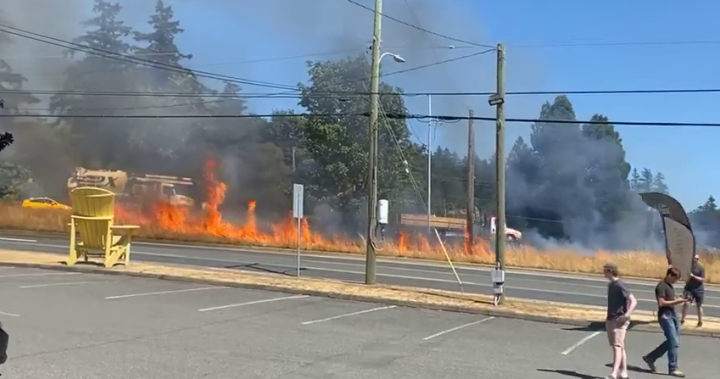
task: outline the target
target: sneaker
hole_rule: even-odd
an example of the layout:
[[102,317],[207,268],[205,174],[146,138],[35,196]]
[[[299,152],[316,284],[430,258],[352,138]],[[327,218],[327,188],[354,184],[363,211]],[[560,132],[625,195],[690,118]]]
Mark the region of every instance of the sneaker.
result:
[[682,372],[678,370],[674,370],[669,372],[669,376],[684,378],[685,376],[686,375]]
[[652,373],[655,373],[656,371],[656,367],[654,362],[650,360],[650,358],[646,356],[643,356],[642,358],[643,360],[647,365],[649,369]]
[[701,328],[703,326],[703,322],[702,321],[698,321],[697,326],[699,328]]

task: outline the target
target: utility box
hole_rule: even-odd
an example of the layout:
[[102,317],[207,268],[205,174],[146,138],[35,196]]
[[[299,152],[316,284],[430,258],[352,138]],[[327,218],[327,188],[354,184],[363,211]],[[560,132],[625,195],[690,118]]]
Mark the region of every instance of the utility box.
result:
[[378,201],[378,223],[380,224],[387,225],[389,222],[389,201],[384,199],[382,199]]

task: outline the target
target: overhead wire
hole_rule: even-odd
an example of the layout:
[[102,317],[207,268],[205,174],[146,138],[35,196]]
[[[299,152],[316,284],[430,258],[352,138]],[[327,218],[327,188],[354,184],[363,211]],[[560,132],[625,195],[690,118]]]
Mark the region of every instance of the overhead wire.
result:
[[[236,94],[226,94],[219,92],[207,92],[193,93],[189,92],[125,91],[79,91],[32,89],[22,90],[0,89],[0,94],[37,95],[72,95],[81,96],[85,95],[100,96],[114,96],[121,97],[126,96],[149,97],[202,97],[225,98],[297,98],[301,96],[296,90],[280,93],[256,93],[248,92]],[[640,89],[618,90],[565,90],[537,91],[506,91],[507,96],[558,95],[571,95],[646,94],[686,94],[709,93],[720,93],[720,88],[678,88],[674,89]],[[495,93],[490,90],[485,92],[378,92],[377,95],[396,95],[404,97],[413,97],[430,95],[439,97],[462,96],[489,96]],[[351,97],[356,96],[370,96],[372,92],[328,91],[315,91],[312,97],[322,97],[335,98],[339,96]],[[396,71],[380,76],[387,76],[401,72]],[[348,83],[363,81],[367,78],[363,78]]]
[[[0,114],[0,118],[110,118],[147,119],[181,119],[196,118],[200,119],[247,118],[266,118],[275,117],[279,118],[300,117],[369,117],[369,112],[360,112],[358,113],[302,113],[284,114],[280,113],[258,114],[219,115],[207,114],[169,115],[129,115],[55,114],[33,114],[29,113],[7,114]],[[720,127],[720,123],[702,122],[670,122],[648,121],[625,121],[565,120],[511,118],[506,118],[505,121],[509,123],[527,123],[581,125],[651,126],[662,127]],[[482,121],[497,121],[495,117],[434,115],[394,113],[385,113],[384,117],[392,119],[437,119],[447,121],[473,120]]]
[[251,80],[199,70],[195,70],[136,57],[126,54],[122,54],[77,43],[56,38],[3,24],[0,24],[0,31],[5,33],[71,50],[115,60],[127,62],[178,73],[189,74],[199,77],[221,81],[254,86],[279,89],[288,89],[293,88],[282,84]]
[[[487,47],[494,48],[494,46],[483,44],[481,44],[466,40],[449,36],[423,28],[420,26],[412,24],[394,17],[388,15],[381,12],[381,16],[395,22],[406,26],[447,40],[461,43],[478,47]],[[372,8],[359,3],[353,0],[345,0],[354,5],[374,13],[377,11]]]

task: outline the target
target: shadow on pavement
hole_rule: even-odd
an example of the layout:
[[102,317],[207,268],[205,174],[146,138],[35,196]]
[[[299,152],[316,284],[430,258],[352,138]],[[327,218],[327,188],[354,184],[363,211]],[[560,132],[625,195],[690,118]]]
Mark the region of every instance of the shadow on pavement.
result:
[[[632,365],[628,365],[628,371],[636,372],[641,373],[645,373],[652,374],[653,372],[648,369],[637,366]],[[604,366],[611,368],[612,368],[612,364],[607,364]]]
[[[599,322],[595,321],[586,326],[562,328],[563,331],[574,331],[591,332],[604,331],[606,330],[605,326],[605,322]],[[649,325],[655,323],[651,321],[631,321],[628,330],[630,330],[637,326]]]
[[536,370],[540,372],[555,373],[565,376],[574,378],[585,379],[596,379],[600,378],[598,376],[579,373],[577,371],[565,370],[542,369],[538,369]]

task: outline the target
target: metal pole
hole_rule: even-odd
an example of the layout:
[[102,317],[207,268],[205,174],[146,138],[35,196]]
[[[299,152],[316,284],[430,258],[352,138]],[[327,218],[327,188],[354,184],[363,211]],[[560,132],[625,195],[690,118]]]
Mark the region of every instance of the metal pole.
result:
[[474,245],[474,189],[475,175],[474,160],[475,154],[473,122],[474,113],[473,110],[469,110],[468,131],[468,151],[467,194],[466,226],[467,240],[467,253],[472,255],[472,249]]
[[[432,148],[432,119],[429,117],[428,121],[427,142],[428,140],[427,176],[427,221],[428,233],[431,233],[431,217],[432,213],[431,196],[431,187],[432,183],[431,178]],[[428,115],[432,117],[432,95],[428,95]]]
[[[504,105],[505,91],[504,87],[505,51],[504,45],[498,43],[497,48],[497,95],[501,99],[496,106],[496,167],[497,183],[496,190],[497,194],[496,243],[496,260],[500,270],[505,270],[506,225],[505,204],[505,155],[504,151],[505,139],[505,125]],[[505,298],[504,292],[500,297],[498,304],[503,305]]]
[[300,256],[301,234],[301,219],[299,216],[297,219],[297,243],[296,260],[297,258],[296,266],[297,264],[296,269],[297,270],[296,274],[299,279],[300,275]]
[[378,94],[379,90],[380,56],[382,11],[382,0],[375,0],[375,12],[372,51],[370,96],[369,138],[370,140],[368,173],[369,177],[368,188],[369,192],[368,201],[368,226],[366,244],[366,261],[365,284],[374,284],[376,280],[376,254],[374,242],[374,236],[377,223],[377,177],[378,129],[377,124],[379,108],[378,105],[379,98]]

